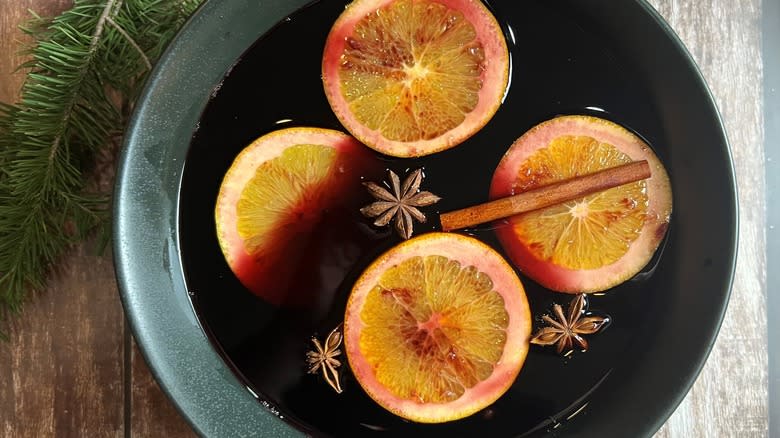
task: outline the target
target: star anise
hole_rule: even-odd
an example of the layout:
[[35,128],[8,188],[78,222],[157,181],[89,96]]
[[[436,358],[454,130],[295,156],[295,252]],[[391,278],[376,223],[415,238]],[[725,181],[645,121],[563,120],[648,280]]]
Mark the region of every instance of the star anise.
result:
[[312,337],[312,342],[316,350],[306,352],[307,362],[309,366],[308,373],[313,374],[320,370],[324,379],[337,393],[341,393],[342,389],[340,385],[339,374],[336,369],[341,366],[341,362],[335,358],[341,354],[339,347],[342,341],[342,336],[339,326],[328,334],[323,346],[317,338]]
[[375,218],[374,225],[381,227],[389,224],[393,219],[396,231],[404,239],[408,239],[412,236],[414,219],[423,224],[426,220],[426,216],[417,208],[432,205],[439,201],[439,197],[427,191],[419,191],[423,177],[422,170],[418,168],[405,178],[402,185],[397,174],[389,170],[390,187],[392,192],[373,182],[364,183],[370,193],[377,201],[361,209],[361,213],[365,216]]
[[552,305],[556,320],[547,315],[543,315],[542,319],[550,325],[539,330],[531,340],[530,343],[544,346],[556,344],[558,353],[567,352],[573,348],[575,344],[583,350],[587,350],[589,344],[582,336],[596,333],[610,320],[606,317],[598,316],[584,316],[585,294],[578,294],[571,302],[568,309],[568,318],[564,313],[562,307],[557,304]]

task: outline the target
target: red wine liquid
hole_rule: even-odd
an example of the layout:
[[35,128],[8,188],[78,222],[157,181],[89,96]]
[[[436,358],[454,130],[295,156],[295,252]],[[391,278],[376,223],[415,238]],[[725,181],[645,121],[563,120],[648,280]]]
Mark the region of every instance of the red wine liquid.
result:
[[[530,436],[549,432],[576,412],[580,416],[597,407],[584,407],[593,391],[607,390],[611,369],[620,366],[622,352],[636,340],[636,328],[652,323],[651,308],[663,300],[663,292],[653,290],[653,274],[659,255],[639,276],[607,293],[589,298],[591,309],[611,316],[611,325],[601,333],[589,337],[590,351],[561,358],[554,349],[532,346],[523,368],[513,387],[492,406],[468,418],[447,424],[425,425],[412,423],[390,414],[373,402],[355,381],[343,356],[342,379],[343,394],[336,394],[319,375],[306,374],[305,356],[312,334],[322,338],[342,321],[345,303],[353,282],[374,258],[400,241],[389,229],[376,229],[354,209],[326,217],[304,252],[310,255],[292,267],[312,293],[325,298],[316,306],[276,307],[246,290],[228,268],[217,243],[214,219],[215,200],[223,176],[238,153],[255,138],[281,127],[310,126],[344,130],[329,107],[322,88],[320,65],[326,34],[347,2],[322,0],[305,7],[277,25],[246,52],[219,85],[203,113],[184,167],[180,204],[180,239],[187,286],[199,318],[219,353],[259,399],[277,409],[287,421],[315,436],[405,437]],[[537,123],[561,114],[590,114],[610,119],[636,131],[651,144],[663,144],[663,133],[640,77],[584,19],[569,14],[566,0],[494,0],[489,3],[504,29],[512,59],[511,83],[501,108],[485,128],[457,148],[418,159],[394,159],[375,154],[376,165],[402,174],[421,166],[426,172],[423,188],[444,198],[440,203],[426,210],[431,220],[415,228],[415,235],[440,228],[435,214],[486,201],[493,171],[511,142]],[[570,296],[547,291],[521,274],[538,329],[540,315],[549,311],[553,301],[567,306]],[[503,252],[489,225],[465,231]],[[367,194],[358,203],[371,202]]]

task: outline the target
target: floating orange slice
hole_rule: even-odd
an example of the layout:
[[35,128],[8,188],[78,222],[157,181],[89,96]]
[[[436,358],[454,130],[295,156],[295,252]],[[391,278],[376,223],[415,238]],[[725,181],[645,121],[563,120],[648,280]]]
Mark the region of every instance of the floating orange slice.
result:
[[524,362],[529,344],[531,317],[523,286],[511,267],[495,250],[475,239],[452,233],[428,233],[404,242],[382,255],[365,270],[354,286],[347,305],[344,324],[344,341],[349,364],[358,381],[371,398],[394,414],[417,422],[438,423],[466,417],[493,403],[512,385]]
[[219,243],[228,264],[239,279],[249,290],[275,304],[305,304],[306,291],[298,291],[293,295],[288,294],[288,287],[311,239],[316,237],[315,232],[324,216],[343,205],[346,200],[361,192],[360,177],[366,166],[370,151],[351,137],[338,131],[313,128],[288,128],[270,133],[254,141],[238,155],[224,177],[217,199],[215,217]]
[[470,137],[485,125],[497,111],[507,86],[509,70],[509,56],[502,30],[490,11],[478,0],[356,0],[350,4],[334,24],[325,45],[322,68],[325,93],[333,110],[346,129],[365,144],[384,154],[400,157],[423,156],[453,147]]
[[497,228],[499,239],[513,262],[526,274],[542,285],[553,290],[573,293],[602,291],[629,279],[641,270],[652,257],[666,233],[672,209],[672,191],[666,171],[649,146],[637,136],[617,124],[599,118],[584,116],[563,116],[537,125],[522,136],[511,146],[494,173],[490,194],[492,198],[504,197],[562,180],[617,166],[632,161],[647,160],[651,169],[651,178],[611,189],[569,202],[508,218],[509,225]]

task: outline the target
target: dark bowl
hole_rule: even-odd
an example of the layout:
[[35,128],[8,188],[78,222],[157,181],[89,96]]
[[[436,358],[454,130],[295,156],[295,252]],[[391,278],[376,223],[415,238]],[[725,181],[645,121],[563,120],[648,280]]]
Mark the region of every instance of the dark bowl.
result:
[[[569,0],[516,2],[495,0],[490,3],[497,12],[519,13],[531,7],[565,9],[568,22],[609,48],[600,55],[617,61],[625,76],[641,86],[643,100],[617,103],[609,108],[625,108],[613,115],[645,136],[656,149],[671,176],[675,208],[665,248],[653,274],[652,290],[660,297],[635,304],[644,321],[631,327],[631,341],[621,355],[620,365],[611,368],[577,406],[587,404],[587,409],[552,432],[556,436],[650,436],[661,426],[685,396],[702,367],[715,340],[728,302],[735,264],[737,237],[737,205],[734,173],[726,135],[711,94],[686,49],[661,17],[645,1]],[[197,196],[186,191],[192,140],[212,99],[227,75],[254,43],[307,4],[308,0],[209,0],[187,24],[156,67],[136,108],[120,163],[115,196],[115,255],[121,298],[136,339],[156,379],[196,431],[206,436],[303,436],[272,399],[266,402],[234,364],[193,304],[187,276],[188,257],[197,257],[197,241],[188,236],[187,251],[182,251],[183,198]],[[600,89],[575,86],[560,72],[536,79],[559,78],[555,90],[573,89],[583,108],[593,109]],[[530,109],[522,125],[568,110],[565,96]],[[546,421],[528,435],[546,435],[557,421]],[[513,58],[515,68],[539,58],[521,53]],[[214,236],[203,235],[204,246],[213,244]]]

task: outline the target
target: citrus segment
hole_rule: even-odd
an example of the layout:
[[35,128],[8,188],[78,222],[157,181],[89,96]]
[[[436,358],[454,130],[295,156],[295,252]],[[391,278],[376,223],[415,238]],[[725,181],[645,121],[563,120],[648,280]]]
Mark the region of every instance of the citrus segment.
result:
[[482,3],[476,0],[357,0],[350,4],[334,25],[326,43],[323,59],[323,80],[327,97],[338,118],[350,132],[367,145],[385,154],[403,157],[426,155],[455,146],[472,135],[488,122],[497,110],[507,85],[509,60],[506,44],[499,25]]
[[336,131],[313,128],[289,128],[273,132],[256,140],[238,155],[224,177],[217,199],[215,216],[218,240],[228,265],[245,287],[274,304],[306,305],[307,296],[304,291],[290,295],[288,289],[302,260],[314,256],[306,247],[319,237],[319,228],[360,193],[360,177],[369,166],[368,150],[351,137]]
[[624,128],[603,119],[584,116],[564,116],[539,124],[522,136],[511,146],[495,172],[491,188],[491,198],[498,198],[638,160],[647,160],[651,168],[651,178],[617,187],[575,200],[509,218],[509,225],[497,230],[498,238],[516,265],[528,275],[544,286],[562,292],[594,292],[607,289],[633,276],[647,264],[667,230],[672,204],[670,184],[665,169],[646,143]]
[[[613,263],[623,256],[642,230],[647,207],[646,181],[638,181],[585,197],[581,199],[523,215],[515,220],[516,229],[523,241],[529,242],[529,248],[537,257],[571,269],[592,269]],[[522,191],[538,186],[595,172],[605,168],[615,167],[632,161],[629,156],[610,145],[586,136],[562,136],[555,139],[546,147],[535,152],[519,167],[516,185]]]
[[419,422],[442,422],[463,418],[491,404],[511,386],[522,366],[527,352],[530,333],[530,314],[523,287],[513,270],[493,249],[472,238],[455,234],[431,233],[404,242],[378,258],[362,275],[354,287],[347,306],[344,327],[346,352],[352,371],[367,393],[382,406],[399,416]]
[[296,214],[289,214],[289,209],[313,204],[322,196],[321,182],[327,179],[336,159],[336,152],[332,147],[320,145],[294,145],[284,150],[279,157],[270,160],[258,166],[253,177],[248,182],[242,191],[236,207],[238,232],[248,252],[257,256],[263,249],[263,244],[282,226],[286,225],[284,218],[299,221],[313,220],[317,212],[308,211],[298,208]]

